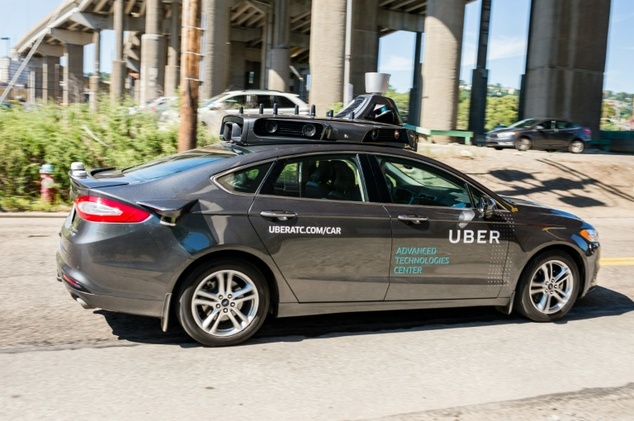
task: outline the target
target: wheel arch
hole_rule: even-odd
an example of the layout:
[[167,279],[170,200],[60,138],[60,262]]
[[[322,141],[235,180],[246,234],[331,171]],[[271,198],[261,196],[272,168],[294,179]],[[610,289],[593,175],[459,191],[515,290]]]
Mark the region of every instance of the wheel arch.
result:
[[[224,249],[204,255],[191,263],[179,276],[172,289],[172,294],[177,297],[182,286],[188,276],[196,270],[217,260],[230,260],[243,261],[256,267],[262,274],[269,289],[269,295],[270,299],[269,308],[269,314],[277,317],[279,301],[279,289],[276,280],[276,276],[268,265],[258,257],[253,254],[240,250]],[[171,310],[174,310],[174,301],[172,299]]]
[[519,274],[518,279],[513,290],[517,292],[520,284],[519,281],[525,273],[529,264],[543,254],[553,251],[559,251],[564,252],[569,255],[576,265],[579,273],[580,291],[580,297],[582,291],[584,291],[586,287],[586,267],[582,256],[579,250],[568,244],[553,244],[538,250],[527,260]]

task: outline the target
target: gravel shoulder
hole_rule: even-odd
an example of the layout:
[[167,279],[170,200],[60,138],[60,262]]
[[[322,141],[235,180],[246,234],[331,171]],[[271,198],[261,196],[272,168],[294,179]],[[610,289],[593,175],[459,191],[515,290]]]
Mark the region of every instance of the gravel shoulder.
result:
[[632,205],[634,201],[634,156],[627,154],[611,154],[593,150],[580,154],[561,152],[530,151],[520,152],[514,149],[496,150],[492,148],[452,144],[448,145],[439,145],[428,143],[419,143],[419,153],[439,160],[467,174],[502,195],[525,198],[575,214],[585,219],[630,217],[634,216]]

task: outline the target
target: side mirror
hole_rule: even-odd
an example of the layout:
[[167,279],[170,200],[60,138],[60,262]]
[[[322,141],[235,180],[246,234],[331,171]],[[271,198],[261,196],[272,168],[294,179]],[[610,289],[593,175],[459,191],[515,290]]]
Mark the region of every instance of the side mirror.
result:
[[492,198],[488,196],[482,196],[479,203],[478,208],[479,211],[483,216],[485,220],[490,219],[493,217],[496,206],[496,202]]

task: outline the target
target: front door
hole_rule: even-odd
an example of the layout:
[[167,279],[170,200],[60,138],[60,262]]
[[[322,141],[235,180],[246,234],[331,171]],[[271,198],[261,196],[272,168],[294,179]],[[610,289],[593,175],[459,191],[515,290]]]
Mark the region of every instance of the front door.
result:
[[478,199],[466,183],[444,170],[422,163],[396,158],[380,157],[381,167],[386,179],[392,202],[384,205],[390,216],[393,235],[390,271],[390,286],[386,300],[439,300],[469,298],[496,298],[502,286],[511,229],[503,219],[485,220],[473,203]]

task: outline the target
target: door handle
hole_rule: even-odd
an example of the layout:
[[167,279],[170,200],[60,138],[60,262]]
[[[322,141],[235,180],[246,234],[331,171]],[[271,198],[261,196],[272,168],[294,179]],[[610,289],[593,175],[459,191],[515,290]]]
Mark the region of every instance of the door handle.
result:
[[259,215],[265,218],[276,219],[280,221],[286,221],[296,217],[297,215],[296,213],[289,211],[261,211]]
[[397,217],[399,221],[405,222],[407,223],[420,224],[420,223],[429,221],[429,218],[424,216],[402,214]]

